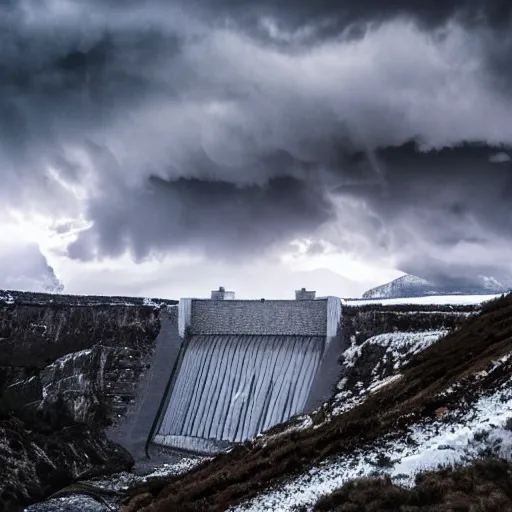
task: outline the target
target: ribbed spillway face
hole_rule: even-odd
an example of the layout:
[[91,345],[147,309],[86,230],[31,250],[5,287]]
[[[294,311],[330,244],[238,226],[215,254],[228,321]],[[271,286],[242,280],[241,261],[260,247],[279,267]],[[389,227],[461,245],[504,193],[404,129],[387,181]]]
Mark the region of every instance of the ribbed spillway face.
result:
[[181,367],[173,388],[165,414],[155,439],[157,443],[188,449],[206,448],[207,444],[198,443],[199,439],[232,442],[240,442],[254,437],[268,428],[302,412],[322,354],[324,338],[316,336],[197,335],[192,337],[184,355]]

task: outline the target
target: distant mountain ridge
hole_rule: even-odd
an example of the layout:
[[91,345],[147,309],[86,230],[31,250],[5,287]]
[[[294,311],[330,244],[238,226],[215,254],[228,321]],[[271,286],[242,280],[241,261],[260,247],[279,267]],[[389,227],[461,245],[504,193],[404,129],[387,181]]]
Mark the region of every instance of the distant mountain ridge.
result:
[[432,283],[425,279],[414,275],[407,274],[390,282],[371,289],[365,292],[362,297],[365,299],[376,299],[414,297],[433,295],[474,295],[497,294],[506,293],[512,290],[512,282],[501,282],[491,277],[480,276],[476,282],[470,282],[466,284],[462,282],[455,284],[452,281],[445,284]]

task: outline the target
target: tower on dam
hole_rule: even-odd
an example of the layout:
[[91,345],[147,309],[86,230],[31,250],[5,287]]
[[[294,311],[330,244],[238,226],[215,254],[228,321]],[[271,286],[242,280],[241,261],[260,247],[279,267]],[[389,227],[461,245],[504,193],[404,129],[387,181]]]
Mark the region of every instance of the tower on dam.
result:
[[211,299],[214,300],[234,300],[235,298],[235,293],[231,291],[226,291],[224,287],[219,287],[219,289],[217,290],[213,290],[211,293]]
[[181,299],[179,306],[179,333],[182,338],[182,345],[152,437],[152,442],[177,449],[205,453],[213,453],[224,450],[232,444],[250,439],[295,415],[314,409],[329,397],[338,376],[337,357],[342,349],[340,332],[341,302],[337,297],[316,298],[315,291],[297,290],[295,300],[236,300],[234,294],[221,287],[211,293],[211,299]]

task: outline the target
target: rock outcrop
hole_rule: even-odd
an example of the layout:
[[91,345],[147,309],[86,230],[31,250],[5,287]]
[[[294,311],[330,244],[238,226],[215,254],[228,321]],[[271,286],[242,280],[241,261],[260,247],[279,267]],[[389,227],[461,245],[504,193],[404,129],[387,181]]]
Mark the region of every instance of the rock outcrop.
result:
[[392,305],[371,304],[362,306],[343,306],[342,327],[343,345],[347,347],[355,344],[359,345],[372,336],[388,333],[399,332],[418,332],[444,330],[450,331],[462,325],[468,317],[476,314],[480,311],[481,305],[461,305],[457,306],[445,305]]
[[134,461],[130,454],[121,447],[108,440],[100,430],[73,423],[69,417],[65,422],[65,411],[59,410],[58,423],[46,423],[42,417],[38,428],[30,427],[14,417],[0,422],[0,511],[11,512],[23,511],[24,506],[43,499],[76,480],[115,473],[125,470],[130,470]]
[[79,297],[9,292],[0,293],[0,398],[4,408],[10,408],[23,417],[62,398],[74,420],[88,424],[111,424],[121,417],[134,396],[136,387],[142,375],[148,368],[160,327],[161,309],[176,302],[120,298]]

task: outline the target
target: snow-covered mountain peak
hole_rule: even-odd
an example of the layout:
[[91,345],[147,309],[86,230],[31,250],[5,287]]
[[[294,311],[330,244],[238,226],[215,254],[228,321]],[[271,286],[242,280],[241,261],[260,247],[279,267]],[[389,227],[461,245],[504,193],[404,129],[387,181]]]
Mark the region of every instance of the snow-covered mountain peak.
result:
[[390,282],[366,291],[363,295],[363,299],[378,299],[416,297],[434,295],[467,295],[492,294],[499,294],[506,293],[512,289],[512,281],[508,280],[501,281],[492,276],[487,276],[479,275],[475,279],[466,281],[462,280],[455,281],[451,280],[432,282],[418,276],[407,274]]

